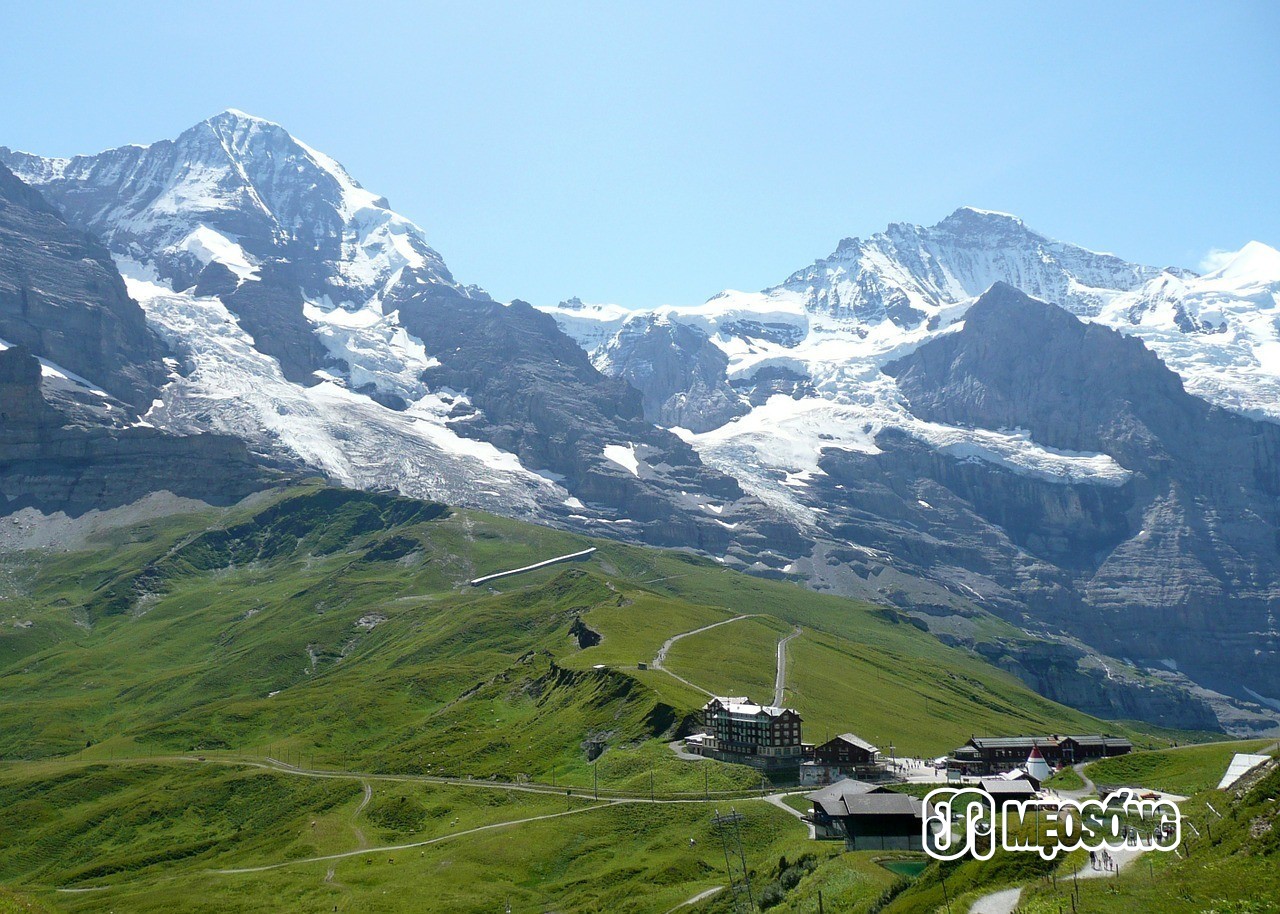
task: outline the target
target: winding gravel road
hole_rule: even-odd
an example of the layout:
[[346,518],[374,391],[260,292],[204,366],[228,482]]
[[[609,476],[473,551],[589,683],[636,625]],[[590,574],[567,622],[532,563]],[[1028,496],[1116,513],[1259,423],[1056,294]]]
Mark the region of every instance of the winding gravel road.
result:
[[[742,614],[689,631],[675,635],[665,641],[651,664],[652,668],[666,673],[682,683],[710,697],[716,697],[714,693],[694,683],[675,673],[664,665],[670,648],[678,641],[722,626],[747,619],[761,617],[761,613]],[[786,670],[786,649],[790,641],[802,634],[802,629],[796,625],[791,632],[778,641],[776,655],[776,672],[772,705],[781,706],[785,696]]]
[[803,633],[799,626],[795,626],[792,631],[778,642],[777,651],[777,662],[774,693],[772,704],[776,707],[783,707],[786,677],[786,648],[790,641]]
[[603,808],[624,801],[604,801],[599,804],[561,812],[484,825],[421,841],[402,844],[360,849],[251,867],[211,870],[216,875],[231,875],[262,872],[296,865],[339,860],[369,854],[391,852],[428,846],[461,837],[491,830],[533,822],[564,817]]
[[666,673],[682,683],[710,697],[716,697],[713,693],[691,682],[668,669],[664,664],[669,650],[676,642],[688,637],[708,631],[724,625],[761,615],[752,613],[740,615],[673,636],[664,642],[651,664],[652,668]]

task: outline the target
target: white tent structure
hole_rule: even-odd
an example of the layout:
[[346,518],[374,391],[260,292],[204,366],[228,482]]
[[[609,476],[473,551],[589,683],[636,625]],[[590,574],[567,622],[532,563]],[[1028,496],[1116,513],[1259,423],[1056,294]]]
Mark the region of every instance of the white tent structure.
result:
[[1033,746],[1024,767],[1027,775],[1037,783],[1044,783],[1051,775],[1051,769],[1037,747]]
[[1228,789],[1251,771],[1271,760],[1271,757],[1266,755],[1246,754],[1241,753],[1235,755],[1230,763],[1226,772],[1216,788],[1220,790]]

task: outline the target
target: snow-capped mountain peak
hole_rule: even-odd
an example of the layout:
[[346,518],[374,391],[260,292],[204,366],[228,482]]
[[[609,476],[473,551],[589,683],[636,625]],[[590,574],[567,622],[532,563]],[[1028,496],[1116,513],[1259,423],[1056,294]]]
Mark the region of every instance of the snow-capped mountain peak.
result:
[[212,122],[217,120],[230,121],[252,122],[273,127],[283,128],[277,123],[233,107],[228,107],[205,121]]
[[[104,240],[153,328],[182,355],[184,365],[151,412],[153,421],[183,432],[208,427],[233,433],[267,450],[282,450],[341,479],[356,480],[425,447],[445,463],[457,461],[450,485],[464,485],[497,472],[511,481],[503,490],[538,491],[546,485],[513,457],[489,453],[480,471],[465,468],[476,449],[448,429],[450,404],[433,395],[420,376],[434,364],[421,341],[402,325],[399,310],[383,302],[433,290],[460,300],[488,300],[482,289],[457,283],[418,225],[391,209],[386,198],[364,188],[339,162],[299,139],[277,123],[229,108],[190,127],[173,139],[56,160],[0,148],[0,161],[37,188],[73,223]],[[354,439],[372,448],[358,473],[349,459]]]
[[1010,213],[965,205],[960,207],[947,218],[954,219],[958,217],[964,217],[970,214],[980,217],[993,217],[999,219],[1008,220],[1020,225],[1024,224],[1020,217]]
[[[845,238],[832,253],[757,294],[727,290],[698,306],[631,312],[578,303],[545,309],[592,354],[598,367],[642,387],[659,423],[674,401],[687,413],[724,424],[687,437],[707,462],[716,467],[735,467],[749,490],[776,505],[798,508],[794,479],[816,467],[817,454],[831,447],[872,453],[880,430],[899,429],[936,447],[962,448],[987,461],[1061,479],[1122,480],[1125,472],[1099,455],[1053,456],[1025,436],[992,437],[917,421],[882,368],[933,338],[962,329],[967,308],[990,288],[1002,282],[1077,315],[1143,338],[1182,377],[1189,391],[1241,412],[1280,418],[1280,253],[1263,244],[1249,244],[1219,270],[1201,277],[1190,271],[1147,266],[1052,239],[1010,214],[963,206],[930,227],[898,222],[865,239]],[[698,411],[687,393],[672,387],[672,370],[657,372],[661,319],[681,323],[705,335],[726,357],[722,385],[703,375],[692,382],[714,408]],[[694,343],[680,341],[683,364],[694,364]],[[726,404],[726,383],[743,405]],[[761,468],[760,474],[741,472],[743,466]],[[696,364],[715,365],[704,353]]]
[[1264,283],[1273,283],[1280,279],[1280,251],[1259,241],[1249,241],[1222,266],[1200,278],[1204,280],[1222,280],[1241,283],[1259,282]]
[[305,266],[297,275],[305,297],[352,309],[380,298],[402,270],[413,269],[419,277],[457,287],[451,274],[418,225],[390,209],[386,198],[364,189],[337,161],[306,144],[276,123],[229,108],[184,131],[177,138],[140,146],[126,146],[93,155],[54,160],[0,149],[0,158],[23,180],[45,189],[71,219],[100,235],[115,253],[153,268],[158,276],[182,289],[212,262],[220,263],[242,279],[265,261],[284,259]]
[[876,324],[887,319],[904,328],[920,325],[936,317],[941,308],[979,295],[996,282],[1008,282],[1036,297],[1062,305],[1080,316],[1095,316],[1117,292],[1135,289],[1163,272],[1157,268],[1128,263],[1118,258],[1054,240],[1033,230],[1015,215],[963,206],[931,227],[896,222],[868,239],[845,238],[830,256],[794,273],[778,287],[766,290],[766,294],[782,289],[804,295],[808,309],[858,323]]

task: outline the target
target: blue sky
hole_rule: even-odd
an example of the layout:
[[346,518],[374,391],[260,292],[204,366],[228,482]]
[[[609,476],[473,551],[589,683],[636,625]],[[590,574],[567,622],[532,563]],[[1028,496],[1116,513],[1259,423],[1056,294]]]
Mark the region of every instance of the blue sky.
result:
[[1025,3],[783,4],[377,3],[370,12],[353,3],[128,3],[126,13],[101,4],[0,1],[5,48],[0,59],[0,144],[48,154],[70,154],[165,138],[228,106],[269,118],[343,162],[355,177],[423,226],[460,280],[482,284],[499,297],[550,303],[572,295],[639,306],[698,302],[726,287],[759,289],[829,252],[843,236],[872,234],[892,221],[933,223],[961,204],[1010,211],[1051,236],[1149,263],[1196,267],[1211,249],[1236,249],[1251,238],[1280,246],[1280,3],[1072,3],[1053,13]]

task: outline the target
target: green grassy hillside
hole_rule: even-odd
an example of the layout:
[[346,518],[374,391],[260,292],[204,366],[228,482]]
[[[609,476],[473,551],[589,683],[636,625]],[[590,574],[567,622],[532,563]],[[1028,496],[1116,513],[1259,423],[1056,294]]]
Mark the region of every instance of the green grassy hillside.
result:
[[[185,517],[115,533],[91,551],[40,557],[25,569],[25,596],[11,611],[24,625],[0,628],[0,758],[231,749],[261,751],[336,766],[501,777],[567,775],[597,747],[623,750],[677,731],[706,697],[661,671],[635,669],[654,657],[665,638],[747,611],[760,615],[675,643],[668,665],[691,682],[713,690],[758,692],[772,685],[776,639],[797,624],[804,632],[789,646],[788,694],[806,716],[809,734],[851,730],[910,751],[943,753],[977,730],[1016,731],[1117,729],[1043,699],[972,655],[947,647],[887,610],[730,572],[687,555],[621,545],[400,498],[312,487],[227,513]],[[547,568],[475,589],[469,578],[589,546],[600,547],[591,561]]]
[[1099,786],[1139,786],[1184,795],[1189,795],[1215,787],[1226,770],[1231,759],[1236,753],[1257,753],[1272,745],[1274,740],[1258,740],[1221,742],[1204,745],[1186,746],[1159,751],[1140,752],[1094,762],[1085,767],[1085,774]]
[[0,888],[0,914],[47,914],[54,910],[30,896],[16,893]]
[[[507,894],[533,905],[556,900],[560,910],[662,910],[720,882],[724,856],[707,831],[714,809],[736,803],[750,816],[749,858],[764,874],[782,852],[794,859],[809,845],[796,818],[747,794],[761,779],[746,767],[680,760],[665,744],[692,724],[708,690],[771,698],[778,639],[800,627],[788,650],[786,700],[802,710],[810,740],[850,729],[900,753],[940,754],[976,732],[1113,731],[1161,743],[1049,702],[971,654],[945,646],[894,611],[735,573],[687,554],[628,546],[398,497],[307,486],[270,494],[232,509],[183,515],[106,534],[82,550],[7,557],[5,617],[0,625],[0,805],[0,882],[44,905],[74,909],[169,910],[180,893],[195,893],[210,910],[264,910],[264,898],[289,898],[292,910],[406,910],[405,887],[473,879],[477,910],[492,910]],[[209,868],[265,864],[447,838],[417,849],[417,869],[366,855],[281,869],[213,877]],[[470,578],[596,546],[591,558],[473,587]],[[493,803],[474,798],[479,787],[421,778],[465,778],[547,786]],[[573,815],[450,840],[448,831],[573,809]],[[601,798],[686,798],[654,809],[579,806],[598,793]],[[651,664],[667,639],[745,613],[754,615],[673,643],[663,672]],[[331,776],[311,778],[271,760]]]

